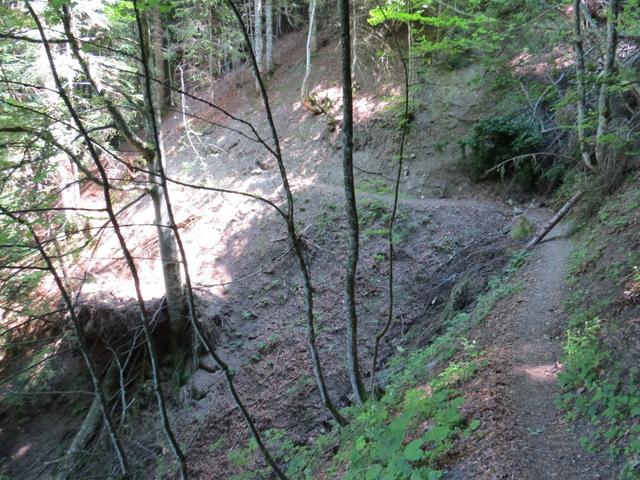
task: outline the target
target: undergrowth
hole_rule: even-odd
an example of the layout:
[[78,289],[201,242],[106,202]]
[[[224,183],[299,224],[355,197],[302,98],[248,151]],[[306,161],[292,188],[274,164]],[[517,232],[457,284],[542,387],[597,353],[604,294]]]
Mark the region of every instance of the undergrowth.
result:
[[[502,275],[491,280],[487,291],[478,298],[471,312],[458,312],[449,320],[442,333],[427,346],[409,352],[399,346],[397,354],[388,362],[387,375],[380,371],[384,392],[380,399],[370,399],[363,404],[345,408],[343,414],[352,420],[346,427],[336,428],[316,438],[307,445],[297,445],[281,429],[270,430],[265,433],[268,446],[284,465],[289,478],[310,480],[339,478],[345,480],[435,480],[443,476],[448,456],[452,454],[456,439],[471,436],[480,426],[480,420],[464,417],[460,410],[466,399],[456,387],[470,378],[483,366],[483,353],[474,342],[467,338],[469,332],[490,314],[497,301],[522,289],[522,284],[514,280],[513,274],[524,262],[526,255],[515,255]],[[264,478],[270,472],[266,466],[258,467],[259,457],[255,441],[251,439],[245,447],[231,450],[228,459],[245,471],[230,478],[233,480],[250,480]]]
[[625,320],[638,313],[637,305],[620,302],[620,287],[626,285],[640,285],[640,276],[637,272],[638,256],[628,247],[638,233],[636,210],[640,200],[640,190],[635,181],[635,185],[608,199],[585,228],[569,262],[569,285],[573,287],[573,293],[568,297],[565,308],[570,315],[564,348],[563,370],[558,379],[563,392],[558,402],[569,420],[586,419],[593,427],[592,432],[581,437],[581,443],[590,451],[604,450],[615,460],[624,464],[618,477],[625,479],[640,479],[640,369],[633,361],[632,348],[637,341],[638,331]]

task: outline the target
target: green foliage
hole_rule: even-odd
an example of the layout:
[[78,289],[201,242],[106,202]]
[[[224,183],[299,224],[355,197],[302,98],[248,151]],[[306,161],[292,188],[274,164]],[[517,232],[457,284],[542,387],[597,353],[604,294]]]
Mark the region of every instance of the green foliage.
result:
[[313,385],[313,379],[308,375],[301,375],[292,386],[287,389],[287,393],[290,395],[293,395],[301,393],[304,390],[312,385]]
[[224,444],[224,440],[221,438],[212,443],[207,449],[209,453],[213,453],[221,449]]
[[[587,312],[581,311],[572,317],[564,349],[563,361],[564,369],[558,379],[564,393],[559,400],[559,406],[567,412],[567,419],[574,420],[585,415],[597,427],[595,433],[590,437],[585,437],[583,443],[591,450],[595,450],[602,444],[608,445],[607,452],[614,457],[621,453],[630,458],[637,458],[640,453],[640,444],[637,440],[627,441],[629,433],[640,434],[640,390],[637,383],[630,383],[621,377],[622,368],[609,364],[612,355],[604,346],[601,339],[602,322],[598,316],[593,317]],[[635,478],[631,475],[633,469],[628,465],[623,472],[622,478]],[[638,378],[638,368],[633,366],[628,378]]]
[[477,323],[481,322],[489,316],[493,308],[498,301],[523,289],[524,285],[521,281],[507,281],[508,276],[490,281],[490,287],[489,291],[478,299],[475,311],[476,319]]
[[[459,412],[464,400],[454,389],[456,385],[470,378],[478,368],[481,354],[474,343],[465,340],[465,332],[485,318],[498,300],[518,290],[519,284],[511,282],[511,276],[524,262],[525,256],[519,255],[512,259],[503,276],[492,281],[489,291],[480,297],[472,314],[460,312],[449,321],[445,332],[426,347],[408,353],[403,351],[390,362],[390,369],[402,368],[389,379],[384,397],[378,401],[370,400],[363,405],[348,409],[353,419],[351,424],[340,431],[340,449],[334,460],[348,467],[343,478],[354,479],[417,479],[440,478],[442,472],[437,468],[438,462],[450,449],[455,438],[460,435],[468,436],[479,427],[479,420],[464,421]],[[465,360],[449,362],[455,353],[459,351]],[[435,365],[445,365],[438,375],[433,375]],[[418,425],[430,426],[422,432]]]
[[569,328],[564,349],[565,360],[563,372],[559,376],[559,383],[565,389],[571,389],[591,385],[597,378],[598,370],[608,358],[607,353],[601,350],[598,335],[601,325],[601,321],[598,317],[590,318],[585,312],[574,316],[571,320],[572,327]]
[[361,226],[367,226],[379,221],[386,223],[388,223],[390,216],[389,208],[386,203],[376,200],[364,200],[360,202],[359,209],[359,218]]
[[[627,188],[604,202],[583,232],[569,262],[569,282],[574,289],[567,299],[565,308],[570,314],[562,361],[563,369],[558,379],[563,392],[557,403],[566,413],[568,420],[586,418],[594,427],[592,433],[582,438],[581,443],[590,451],[605,450],[609,455],[627,460],[619,478],[628,479],[637,478],[637,460],[640,456],[640,386],[640,370],[636,365],[629,365],[626,349],[629,342],[621,338],[610,341],[628,333],[620,331],[616,317],[611,315],[619,287],[629,281],[634,282],[640,277],[635,267],[639,256],[627,251],[625,235],[631,234],[634,239],[636,234],[627,220],[636,209],[640,193],[637,188]],[[592,289],[593,278],[597,278],[598,289]],[[612,250],[616,252],[616,262],[609,258]],[[621,228],[623,235],[611,234]],[[601,275],[604,269],[608,275]],[[612,291],[606,285],[614,286]],[[624,345],[616,346],[619,341]]]
[[[379,402],[371,402],[359,411],[344,432],[340,450],[335,460],[347,463],[347,469],[342,478],[346,480],[395,478],[400,480],[421,479],[437,479],[443,474],[437,467],[437,462],[452,446],[453,438],[465,428],[465,422],[459,411],[464,401],[453,389],[433,389],[429,386],[408,389],[401,401],[397,401],[395,392]],[[418,433],[419,426],[428,418],[429,428],[423,433]]]
[[407,24],[414,33],[413,55],[422,57],[435,58],[454,67],[470,58],[469,52],[492,50],[501,38],[495,27],[496,19],[482,11],[478,2],[471,1],[457,5],[455,9],[446,5],[429,2],[408,2],[395,0],[375,7],[369,11],[369,25],[375,26],[385,23],[399,22]]
[[240,317],[242,321],[249,321],[257,319],[257,315],[253,312],[248,310],[244,310],[240,313]]
[[172,63],[182,65],[185,71],[185,80],[189,82],[190,88],[201,88],[208,87],[212,79],[226,72],[233,65],[238,64],[247,59],[242,36],[237,26],[237,22],[226,2],[219,0],[187,0],[174,3],[174,7],[171,12],[171,22],[166,22],[171,41],[167,50],[167,55]]
[[371,228],[373,229],[368,229],[363,232],[364,237],[380,236],[384,236],[388,235],[388,229],[382,228]]
[[388,255],[385,253],[378,253],[373,256],[373,258],[378,262],[384,262],[388,260]]
[[380,179],[361,179],[357,184],[357,190],[378,194],[393,194],[393,186],[389,183],[384,180]]
[[525,240],[532,236],[535,232],[535,225],[531,221],[526,215],[519,215],[516,219],[510,231],[510,235],[514,240],[521,241]]
[[[522,187],[528,190],[533,189],[542,172],[539,171],[533,157],[526,157],[511,161],[511,159],[540,151],[543,142],[541,136],[533,126],[525,119],[511,115],[497,115],[482,120],[475,124],[469,137],[464,143],[465,151],[465,162],[469,169],[471,176],[476,179],[487,178],[503,178],[508,175],[513,175],[516,182]],[[470,152],[466,152],[467,146]]]

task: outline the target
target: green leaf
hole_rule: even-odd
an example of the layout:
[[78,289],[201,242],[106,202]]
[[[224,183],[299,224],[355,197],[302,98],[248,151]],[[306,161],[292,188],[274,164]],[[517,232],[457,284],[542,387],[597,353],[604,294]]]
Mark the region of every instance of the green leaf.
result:
[[365,480],[377,480],[383,468],[379,465],[374,465],[368,469],[365,476]]
[[407,445],[404,451],[404,456],[407,460],[412,461],[416,461],[421,460],[424,456],[424,452],[421,447],[422,447],[423,441],[422,439],[414,440]]
[[445,440],[452,430],[446,425],[441,425],[443,426],[438,426],[433,428],[423,436],[425,441],[432,441],[435,443],[440,443]]
[[480,421],[476,419],[473,419],[469,424],[469,429],[472,431],[474,431],[479,428],[480,424]]
[[438,470],[431,470],[428,475],[427,480],[438,480],[442,477],[443,473],[442,471]]
[[357,450],[363,450],[365,447],[367,442],[364,436],[359,436],[355,441],[354,448]]

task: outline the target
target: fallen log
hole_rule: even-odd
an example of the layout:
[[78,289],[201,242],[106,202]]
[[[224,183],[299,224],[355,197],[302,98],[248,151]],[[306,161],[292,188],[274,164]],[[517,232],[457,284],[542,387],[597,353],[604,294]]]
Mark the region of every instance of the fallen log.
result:
[[[91,405],[87,414],[65,454],[60,460],[53,478],[57,480],[65,480],[69,477],[69,473],[77,467],[76,463],[79,461],[79,456],[83,452],[96,431],[100,425],[103,418],[103,414],[98,396],[96,395]],[[115,362],[112,362],[109,367],[103,379],[103,388],[108,390],[112,385],[114,381],[115,367]]]
[[581,190],[576,193],[552,218],[550,221],[541,228],[526,246],[526,250],[529,250],[536,246],[553,228],[571,209],[580,199],[585,192]]

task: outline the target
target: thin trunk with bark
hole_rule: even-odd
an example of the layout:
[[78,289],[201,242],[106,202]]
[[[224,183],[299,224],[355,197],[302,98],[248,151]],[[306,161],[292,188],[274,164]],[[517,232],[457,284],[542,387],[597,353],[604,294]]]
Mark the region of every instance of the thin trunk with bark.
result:
[[158,9],[150,8],[148,12],[150,36],[150,48],[153,53],[153,59],[155,75],[158,80],[157,97],[156,108],[163,112],[171,105],[171,93],[168,80],[169,74],[167,67],[167,63],[164,55],[165,39],[165,35],[162,16]]
[[[152,381],[160,415],[163,430],[167,438],[170,447],[178,462],[180,479],[187,479],[187,471],[185,457],[171,429],[164,396],[160,383],[157,352],[144,299],[142,295],[140,278],[134,259],[122,233],[113,205],[110,181],[93,140],[66,92],[61,81],[43,28],[37,15],[31,7],[29,1],[25,0],[28,9],[38,28],[46,53],[52,75],[65,106],[82,138],[98,172],[102,185],[102,190],[105,203],[105,210],[124,257],[127,266],[131,274],[136,295],[137,304],[151,365]],[[71,30],[66,29],[69,25],[70,12],[67,6],[63,6],[62,14],[66,32],[72,42]],[[113,109],[113,105],[107,106],[108,109]],[[115,108],[116,116],[119,112]]]
[[[154,83],[153,88],[144,90],[144,94],[147,122],[147,128],[153,141],[154,153],[147,157],[147,167],[153,183],[148,192],[153,205],[158,244],[166,295],[168,313],[172,335],[172,343],[176,346],[182,342],[187,324],[184,314],[185,299],[182,284],[179,259],[174,232],[169,227],[169,217],[164,199],[165,192],[157,183],[158,172],[166,169],[166,158],[162,131],[159,126],[157,135],[152,134],[155,125],[161,126],[161,116],[160,107],[163,103],[162,96],[164,76],[157,76],[162,68],[162,61],[153,45],[153,35],[155,26],[143,17],[140,44],[140,48],[144,50],[149,63],[148,67],[158,81]],[[152,9],[147,9],[152,19],[160,15]]]
[[574,195],[536,234],[529,242],[526,247],[526,250],[530,250],[543,240],[544,238],[553,228],[578,202],[582,198],[584,191],[580,190],[574,194]]
[[356,288],[356,276],[359,254],[359,230],[353,168],[353,110],[352,87],[350,25],[350,6],[348,0],[340,0],[341,42],[343,83],[343,171],[347,219],[348,225],[348,254],[345,283],[345,303],[347,322],[347,364],[353,394],[356,402],[361,404],[366,398],[366,391],[361,376],[358,354],[358,323],[355,294]]
[[603,137],[607,134],[610,114],[610,90],[614,79],[617,42],[617,18],[618,14],[619,0],[610,0],[607,15],[607,28],[605,58],[605,64],[601,76],[601,82],[598,103],[598,122],[595,143],[595,152],[596,162],[601,169],[606,164],[606,142]]
[[301,102],[303,102],[309,97],[309,82],[312,66],[312,61],[313,41],[315,26],[315,20],[317,0],[310,0],[309,9],[309,27],[307,36],[306,51],[306,62],[305,75],[302,83],[300,97]]
[[[159,250],[168,307],[168,311],[171,329],[176,338],[184,332],[186,323],[183,313],[184,299],[182,288],[179,262],[173,234],[165,228],[161,228],[166,217],[164,210],[161,191],[152,186],[150,194],[154,208],[155,217],[158,233]],[[62,18],[65,32],[69,41],[74,57],[79,64],[85,76],[92,86],[96,94],[105,104],[107,110],[119,132],[136,148],[145,161],[152,177],[157,167],[157,162],[164,162],[163,156],[158,156],[155,147],[139,137],[128,124],[120,110],[109,98],[99,78],[94,75],[89,61],[82,52],[73,30],[73,15],[69,7],[65,5],[62,9]],[[160,147],[161,154],[165,151]]]
[[380,346],[381,341],[388,333],[393,323],[395,302],[394,281],[395,254],[394,229],[399,203],[399,192],[404,160],[405,145],[410,126],[409,120],[410,102],[410,84],[412,71],[410,67],[411,51],[410,37],[408,38],[407,53],[406,58],[402,52],[402,48],[394,30],[392,34],[393,42],[402,65],[404,77],[404,104],[401,136],[399,144],[398,161],[394,186],[394,197],[392,211],[387,234],[389,271],[388,278],[388,304],[386,320],[379,332],[375,335],[370,378],[370,395],[375,395],[376,388],[375,377]]
[[[313,5],[314,13],[314,17],[312,22],[310,22],[310,45],[311,51],[315,53],[317,51],[318,47],[317,27],[318,23],[317,16],[317,4],[318,0],[314,0]],[[311,18],[311,2],[310,0],[309,11],[309,18]]]
[[[54,477],[55,480],[68,480],[70,472],[76,464],[81,453],[85,450],[98,427],[103,416],[100,397],[96,395],[83,421],[75,435],[62,460],[56,469],[57,474]],[[103,388],[108,391],[111,383],[115,372],[115,363],[112,363],[104,376]]]
[[[262,0],[254,0],[254,53],[259,71],[263,73],[263,42],[262,19]],[[260,92],[260,85],[256,79],[256,90]]]
[[573,6],[574,14],[574,50],[576,67],[577,109],[577,128],[579,145],[583,162],[590,170],[594,170],[595,166],[593,158],[593,153],[587,142],[586,117],[587,108],[586,103],[585,76],[584,41],[582,35],[581,20],[581,0],[574,0]]
[[[198,317],[188,264],[187,256],[174,215],[164,166],[161,162],[158,166],[158,181],[164,193],[165,204],[168,215],[167,224],[175,236],[176,241],[184,267],[187,297],[187,304],[189,308],[189,317],[197,339],[199,339],[214,360],[223,372],[231,395],[244,418],[256,442],[267,462],[281,480],[288,480],[267,449],[257,428],[244,404],[236,391],[233,380],[233,373],[229,366],[218,355],[214,347],[214,343],[208,337]],[[150,110],[155,111],[153,102],[152,71],[149,65],[149,52],[143,48],[141,52],[145,79],[145,90],[150,102]],[[159,117],[154,115],[151,119],[151,130],[157,150],[162,143]],[[135,1],[134,5],[138,29],[142,32],[144,23]],[[144,35],[140,33],[140,42],[144,46]],[[157,156],[162,156],[160,151]]]
[[274,40],[273,31],[273,0],[266,0],[265,9],[265,35],[266,39],[265,58],[265,70],[267,74],[272,73],[274,67],[273,60],[273,38]]
[[77,223],[77,213],[76,209],[80,207],[81,200],[80,181],[79,182],[78,168],[71,158],[63,158],[67,155],[64,155],[59,157],[56,163],[59,182],[60,199],[63,207],[68,208],[65,212],[66,221],[71,225]]

